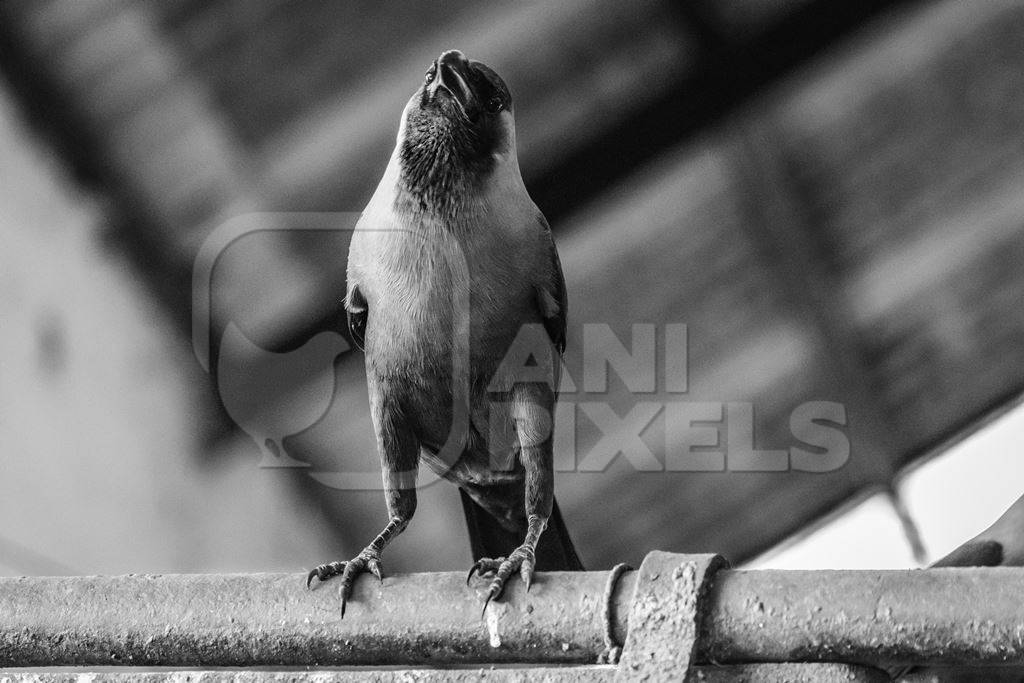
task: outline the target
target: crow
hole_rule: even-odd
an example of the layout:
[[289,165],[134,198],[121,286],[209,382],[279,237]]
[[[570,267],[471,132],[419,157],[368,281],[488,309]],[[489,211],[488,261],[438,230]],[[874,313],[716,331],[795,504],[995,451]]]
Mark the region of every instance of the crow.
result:
[[511,95],[504,81],[490,68],[452,49],[436,58],[401,115],[396,146],[379,185],[358,222],[349,249],[345,303],[351,336],[364,352],[370,407],[382,468],[389,523],[355,559],[320,565],[308,573],[306,585],[342,575],[342,616],[356,576],[368,571],[382,581],[381,550],[407,527],[416,509],[415,478],[420,458],[439,475],[459,486],[475,559],[468,576],[493,574],[484,605],[501,596],[508,578],[518,571],[528,590],[535,570],[583,570],[554,498],[552,439],[553,417],[566,335],[567,295],[560,262],[549,225],[528,194],[519,169]]

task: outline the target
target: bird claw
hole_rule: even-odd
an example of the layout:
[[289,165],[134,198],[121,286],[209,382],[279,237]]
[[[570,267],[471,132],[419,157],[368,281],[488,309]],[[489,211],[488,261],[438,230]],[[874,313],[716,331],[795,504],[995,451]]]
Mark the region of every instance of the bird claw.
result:
[[482,558],[476,561],[471,568],[467,577],[467,586],[475,573],[482,576],[493,573],[494,577],[490,584],[483,609],[484,615],[490,602],[501,597],[504,591],[506,583],[509,577],[518,570],[520,576],[524,582],[528,592],[531,587],[535,565],[535,554],[533,548],[525,545],[518,547],[508,558]]
[[367,567],[370,572],[376,577],[381,585],[383,584],[383,579],[381,562],[377,559],[370,559],[367,563]]
[[321,583],[332,577],[342,573],[345,569],[346,562],[332,562],[319,565],[308,573],[306,581],[306,589],[310,591],[313,578],[317,578]]
[[469,585],[471,580],[475,574],[479,574],[481,577],[497,571],[505,560],[503,557],[494,559],[490,558],[482,558],[477,560],[470,569],[466,579],[466,584]]
[[482,609],[481,616],[482,620],[486,615],[488,605],[495,596],[493,586],[486,599]]
[[306,583],[307,590],[310,589],[313,578],[317,578],[322,583],[335,576],[341,575],[342,586],[341,593],[342,600],[341,611],[342,618],[344,617],[348,600],[351,596],[352,590],[356,577],[361,573],[368,572],[376,576],[382,585],[383,581],[382,567],[378,552],[370,550],[365,550],[355,558],[346,562],[334,562],[323,564],[310,571],[307,576]]

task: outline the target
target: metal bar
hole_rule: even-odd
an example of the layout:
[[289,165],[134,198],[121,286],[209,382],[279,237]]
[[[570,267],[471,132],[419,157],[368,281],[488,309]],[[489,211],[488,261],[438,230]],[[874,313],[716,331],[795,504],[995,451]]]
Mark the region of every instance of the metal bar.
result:
[[[0,580],[0,666],[208,666],[421,665],[442,666],[501,663],[570,664],[593,663],[604,648],[605,572],[539,574],[529,595],[518,581],[510,583],[506,596],[481,615],[484,582],[467,589],[462,573],[390,575],[381,586],[368,576],[359,578],[345,618],[340,617],[339,585],[331,581],[307,593],[298,574],[29,578]],[[696,658],[699,662],[732,663],[805,661],[1024,664],[1024,568],[989,568],[900,571],[718,571],[703,604],[703,626]],[[624,642],[637,572],[623,574],[613,595],[612,621],[618,643]]]
[[[303,574],[238,575],[187,575],[0,579],[0,666],[122,665],[195,667],[212,666],[402,665],[417,664],[445,665],[479,663],[594,663],[604,647],[605,572],[539,574],[528,595],[520,581],[510,581],[505,595],[482,615],[487,582],[477,580],[467,588],[465,573],[428,573],[388,576],[381,585],[371,576],[359,577],[343,620],[337,579],[305,591]],[[636,572],[620,579],[613,614],[626,615]]]
[[[318,683],[361,683],[368,680],[377,683],[475,683],[482,681],[501,683],[531,683],[538,681],[565,683],[613,683],[617,667],[609,665],[555,666],[545,667],[507,665],[486,667],[419,669],[383,668],[316,669],[300,671],[246,670],[180,671],[176,670],[156,671],[106,668],[88,673],[34,669],[14,672],[0,671],[0,681],[23,683],[66,683],[70,678],[105,681],[109,683],[207,683],[300,683],[310,681]],[[890,677],[880,670],[845,664],[791,664],[754,664],[730,666],[699,666],[693,668],[690,679],[704,683],[791,683],[795,681],[822,683],[888,683]],[[683,680],[680,675],[667,679],[672,681]],[[648,681],[665,680],[654,677]]]
[[[612,683],[616,667],[609,665],[560,666],[544,667],[505,665],[467,668],[423,668],[419,669],[381,668],[316,669],[301,671],[281,671],[262,669],[197,671],[120,669],[104,668],[98,671],[65,670],[58,672],[36,669],[12,672],[0,671],[0,680],[4,683],[68,683],[72,680],[96,680],[108,683],[363,683],[478,683],[483,680],[492,683],[532,683],[539,680],[548,683]],[[827,678],[845,683],[878,683],[874,678]],[[714,682],[737,680],[755,681],[762,683],[761,679],[712,678],[707,680]],[[763,683],[790,680],[779,679],[764,679]]]
[[892,571],[723,571],[716,574],[707,599],[701,644],[702,661],[743,662],[830,661],[885,663],[931,663],[987,665],[1024,663],[1024,568],[960,568]]

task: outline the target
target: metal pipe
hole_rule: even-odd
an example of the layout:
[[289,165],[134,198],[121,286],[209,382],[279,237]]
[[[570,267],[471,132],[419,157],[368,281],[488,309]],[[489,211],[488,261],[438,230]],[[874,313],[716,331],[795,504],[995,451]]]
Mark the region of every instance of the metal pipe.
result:
[[[340,615],[339,585],[331,581],[306,592],[299,574],[139,576],[0,579],[0,666],[120,665],[197,667],[201,666],[440,665],[495,663],[569,664],[594,662],[604,649],[605,572],[539,573],[529,595],[517,580],[510,583],[505,596],[481,615],[485,581],[466,588],[464,573],[389,575],[381,586],[370,577],[360,577],[344,620]],[[987,568],[902,571],[718,571],[702,604],[704,619],[696,660],[719,663],[810,661],[1024,664],[1024,568]],[[619,644],[624,641],[637,572],[624,573],[612,597],[612,624]]]
[[[476,580],[467,588],[465,573],[428,573],[388,576],[381,585],[371,576],[360,576],[342,620],[339,581],[330,581],[305,591],[304,577],[297,574],[237,575],[187,575],[0,579],[0,666],[115,665],[158,666],[264,666],[505,663],[594,663],[604,647],[604,596],[607,572],[538,574],[528,595],[519,581],[510,581],[505,595],[482,615],[487,581]],[[636,572],[620,580],[613,614],[626,615]]]
[[917,663],[1024,664],[1024,568],[960,568],[888,571],[723,571],[716,574],[706,600],[703,632],[698,646],[702,661],[739,662],[830,661],[881,663]]
[[[404,669],[400,668],[323,668],[283,671],[275,669],[218,669],[209,671],[161,669],[157,671],[123,667],[117,668],[106,667],[85,673],[34,669],[22,671],[0,671],[0,679],[6,683],[67,683],[73,676],[78,680],[100,680],[106,683],[255,683],[367,683],[533,683],[538,680],[547,683],[618,683],[616,667],[609,665],[549,666],[516,665]],[[822,683],[889,683],[889,676],[877,669],[843,664],[790,664],[756,664],[729,666],[697,666],[690,673],[690,680],[706,683],[733,683],[737,681],[755,681],[759,683],[792,683],[796,681]],[[682,674],[670,680],[684,680]]]

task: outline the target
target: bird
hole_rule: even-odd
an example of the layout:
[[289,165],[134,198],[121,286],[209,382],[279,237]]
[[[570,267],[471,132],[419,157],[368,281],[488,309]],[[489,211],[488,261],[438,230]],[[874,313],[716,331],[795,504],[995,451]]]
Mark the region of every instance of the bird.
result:
[[335,379],[333,365],[336,358],[350,348],[342,334],[332,331],[319,332],[297,349],[283,353],[274,353],[261,348],[248,339],[234,322],[229,322],[221,339],[217,367],[217,387],[225,410],[235,423],[255,441],[262,454],[260,468],[310,467],[307,463],[290,456],[283,447],[283,438],[305,430],[318,422],[330,407],[334,392]]
[[1024,566],[1024,497],[1021,497],[1008,508],[992,525],[933,564],[932,567],[963,567]]
[[364,352],[370,409],[382,468],[388,523],[366,548],[351,560],[321,564],[306,575],[306,586],[341,575],[342,617],[357,575],[369,572],[383,583],[381,551],[408,527],[416,508],[415,474],[420,461],[459,487],[474,559],[466,583],[477,575],[490,578],[483,609],[501,596],[510,577],[518,573],[529,591],[535,571],[584,569],[554,498],[552,424],[566,336],[567,294],[560,260],[548,222],[527,193],[518,163],[512,98],[506,83],[492,68],[450,49],[435,59],[401,114],[395,146],[381,180],[356,225],[349,247],[345,304],[352,339]]
[[[963,567],[1024,567],[1024,495],[1007,509],[992,525],[932,564],[928,568]],[[1015,668],[1011,670],[987,669],[983,671],[959,670],[954,667],[939,668],[929,667],[907,667],[890,671],[891,680],[904,680],[926,681],[935,680],[954,680],[1017,681],[1021,680],[1021,671]]]

